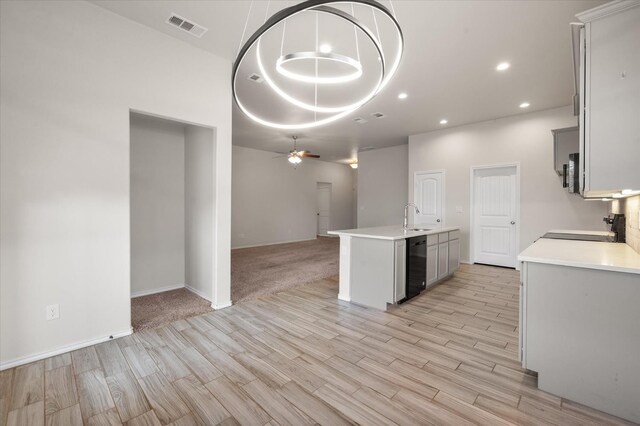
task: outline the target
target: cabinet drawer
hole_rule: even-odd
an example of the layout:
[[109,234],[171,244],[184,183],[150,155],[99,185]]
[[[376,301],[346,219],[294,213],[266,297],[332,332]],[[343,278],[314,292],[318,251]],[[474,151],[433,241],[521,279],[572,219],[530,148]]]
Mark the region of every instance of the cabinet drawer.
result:
[[449,240],[449,233],[447,232],[442,233],[438,234],[438,239],[439,243],[446,242]]
[[459,239],[460,237],[460,231],[458,230],[453,231],[449,232],[449,240]]
[[438,244],[438,234],[434,234],[430,235],[427,235],[427,245],[429,246]]

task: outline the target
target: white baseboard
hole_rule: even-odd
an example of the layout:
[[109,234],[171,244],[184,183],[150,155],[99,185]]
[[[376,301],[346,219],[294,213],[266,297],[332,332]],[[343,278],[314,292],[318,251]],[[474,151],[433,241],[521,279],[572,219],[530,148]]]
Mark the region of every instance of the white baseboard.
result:
[[114,333],[108,336],[88,340],[76,343],[56,349],[51,351],[43,352],[12,360],[0,363],[0,371],[37,361],[72,351],[108,341],[114,339],[132,334],[133,330],[134,329],[130,328],[127,330]]
[[237,249],[250,248],[268,246],[283,244],[299,242],[311,241],[317,239],[317,237],[307,239],[291,240],[277,242],[269,243],[256,244],[254,245],[236,246],[231,248],[232,250]]
[[167,286],[153,289],[149,290],[145,290],[134,292],[131,293],[131,298],[135,298],[148,295],[155,294],[168,291],[179,289],[185,287],[185,284],[177,284],[175,285]]
[[217,304],[212,303],[211,307],[216,310],[218,310],[226,308],[232,306],[232,304],[231,300],[228,301],[223,303]]
[[196,289],[186,284],[183,286],[188,290],[202,298],[210,302],[211,302],[211,298],[199,290]]

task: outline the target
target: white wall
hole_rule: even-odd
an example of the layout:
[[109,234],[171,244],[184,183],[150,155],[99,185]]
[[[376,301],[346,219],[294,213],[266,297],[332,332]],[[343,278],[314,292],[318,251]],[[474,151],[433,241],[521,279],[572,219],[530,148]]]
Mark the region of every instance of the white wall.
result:
[[185,130],[185,196],[184,200],[185,214],[185,232],[186,284],[188,288],[205,298],[211,301],[214,267],[214,251],[215,231],[213,224],[215,205],[214,171],[213,166],[215,162],[215,140],[213,130],[195,126],[187,126]]
[[[216,128],[216,184],[214,306],[225,306],[230,300],[231,93],[230,88],[231,63],[86,2],[68,1],[40,1],[4,2],[0,2],[0,187],[0,336],[0,369],[51,353],[130,331],[129,126],[130,109]],[[45,306],[60,304],[60,320],[45,322]]]
[[[585,201],[562,188],[560,179],[553,168],[553,148],[552,129],[574,126],[576,122],[571,106],[510,117],[438,131],[409,136],[409,199],[413,199],[413,176],[415,172],[436,169],[446,169],[446,179],[445,224],[450,225],[460,225],[462,230],[461,259],[465,261],[469,260],[469,244],[470,166],[514,162],[519,162],[521,166],[521,201],[520,252],[550,229],[579,229],[604,230],[602,219],[606,214],[608,206],[601,201]],[[456,207],[462,207],[463,213],[456,213]]]
[[348,165],[305,159],[296,169],[284,158],[273,158],[279,155],[271,152],[233,146],[232,244],[233,248],[312,239],[316,237],[317,228],[316,187],[317,182],[332,183],[330,229],[346,229],[353,228],[353,209],[355,204],[353,188],[353,171]]
[[185,283],[185,132],[184,125],[131,113],[130,163],[131,171],[131,296],[147,294],[181,286]]
[[402,225],[404,212],[403,208],[407,202],[408,162],[408,144],[392,147],[362,152],[358,153],[358,196],[357,200],[358,210],[358,227],[365,227],[395,225]]

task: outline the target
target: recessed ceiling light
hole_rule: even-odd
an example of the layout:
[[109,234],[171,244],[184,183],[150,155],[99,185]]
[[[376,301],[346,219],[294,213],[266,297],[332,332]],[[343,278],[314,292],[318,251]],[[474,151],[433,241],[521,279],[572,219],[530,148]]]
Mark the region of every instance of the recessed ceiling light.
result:
[[519,107],[522,108],[528,108],[530,105],[530,103],[526,102],[524,102],[520,104]]
[[329,53],[332,51],[332,47],[328,44],[324,44],[320,45],[320,49],[319,47],[321,53]]
[[398,96],[399,99],[406,99],[408,97],[407,93],[402,92],[402,94],[401,92]]
[[506,62],[502,62],[496,66],[496,70],[500,71],[504,71],[510,68],[510,64]]
[[448,120],[446,119],[442,119],[441,121],[440,119],[440,124],[443,125],[447,124],[448,122]]

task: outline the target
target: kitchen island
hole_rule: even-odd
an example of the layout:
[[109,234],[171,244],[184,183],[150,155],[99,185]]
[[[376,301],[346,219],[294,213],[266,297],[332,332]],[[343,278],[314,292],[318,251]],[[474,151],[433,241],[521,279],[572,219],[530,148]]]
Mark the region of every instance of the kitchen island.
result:
[[430,287],[451,276],[459,267],[459,255],[460,251],[459,238],[460,234],[459,227],[445,227],[430,229],[411,228],[406,230],[401,226],[377,227],[332,231],[328,233],[340,236],[340,264],[339,299],[386,311],[388,305],[397,303],[406,299],[407,267],[407,241],[415,237],[424,237],[426,248],[424,258],[416,261],[423,262],[424,286]]
[[518,258],[521,264],[520,319],[520,356],[523,367],[538,373],[538,387],[543,390],[634,422],[640,421],[640,255],[624,243],[561,240],[541,238],[521,253]]

